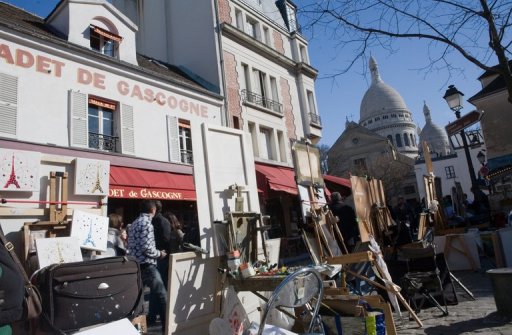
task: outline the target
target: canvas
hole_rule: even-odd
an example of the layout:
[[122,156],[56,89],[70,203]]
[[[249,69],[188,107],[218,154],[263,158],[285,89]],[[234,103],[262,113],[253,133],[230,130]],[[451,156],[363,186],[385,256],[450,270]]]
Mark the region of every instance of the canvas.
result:
[[40,183],[39,173],[40,161],[40,153],[36,152],[31,152],[18,150],[0,149],[0,190],[7,191],[39,191]]
[[86,212],[77,210],[74,210],[71,229],[71,236],[74,236],[78,238],[80,247],[90,250],[102,251],[106,251],[108,234],[108,217],[101,216]]
[[37,257],[39,264],[39,268],[43,268],[50,265],[55,264],[83,261],[83,260],[77,237],[56,237],[54,238],[43,238],[35,240],[37,251]]
[[96,195],[103,196],[108,195],[109,189],[110,161],[88,159],[80,158],[75,158],[75,194],[80,195]]

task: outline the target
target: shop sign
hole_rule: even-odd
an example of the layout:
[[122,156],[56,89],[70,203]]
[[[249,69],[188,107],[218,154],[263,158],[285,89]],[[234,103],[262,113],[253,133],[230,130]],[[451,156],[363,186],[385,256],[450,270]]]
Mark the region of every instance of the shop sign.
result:
[[109,197],[114,198],[144,199],[176,200],[195,200],[195,195],[189,194],[184,194],[184,192],[171,190],[167,189],[156,189],[129,187],[117,187],[111,185],[109,191]]

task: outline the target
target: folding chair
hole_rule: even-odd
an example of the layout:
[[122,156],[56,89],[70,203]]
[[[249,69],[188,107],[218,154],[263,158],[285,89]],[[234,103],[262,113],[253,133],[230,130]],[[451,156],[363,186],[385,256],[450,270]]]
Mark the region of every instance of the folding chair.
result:
[[270,297],[264,310],[259,328],[258,335],[262,335],[270,312],[273,308],[287,307],[291,308],[304,307],[304,311],[300,314],[300,320],[304,320],[305,323],[309,322],[309,325],[304,327],[306,334],[323,334],[323,327],[320,319],[319,312],[324,291],[323,280],[319,273],[314,268],[301,268],[301,269],[287,276],[274,291]]
[[[402,277],[401,285],[409,301],[409,304],[414,307],[416,313],[420,311],[425,301],[429,301],[434,306],[440,309],[444,316],[448,315],[447,305],[444,294],[443,285],[440,276],[440,271],[437,265],[434,246],[430,245],[422,248],[402,248],[399,253],[400,257],[406,261],[407,269],[407,273]],[[442,306],[433,296],[439,296]]]

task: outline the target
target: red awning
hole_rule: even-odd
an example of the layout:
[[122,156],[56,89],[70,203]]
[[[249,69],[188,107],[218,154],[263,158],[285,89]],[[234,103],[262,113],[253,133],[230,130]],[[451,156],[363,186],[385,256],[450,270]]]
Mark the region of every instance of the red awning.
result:
[[193,177],[192,175],[176,174],[168,172],[146,170],[126,167],[110,166],[110,182],[109,197],[116,198],[158,199],[165,200],[187,200],[192,201],[196,200],[196,195]]
[[347,179],[335,176],[327,175],[323,175],[324,182],[331,193],[336,191],[341,193],[342,195],[347,196],[351,194],[351,183],[349,179]]
[[295,179],[295,173],[293,169],[284,167],[272,166],[256,163],[255,166],[257,174],[258,188],[264,190],[270,189],[274,191],[278,191],[285,192],[290,194],[297,195],[298,191]]

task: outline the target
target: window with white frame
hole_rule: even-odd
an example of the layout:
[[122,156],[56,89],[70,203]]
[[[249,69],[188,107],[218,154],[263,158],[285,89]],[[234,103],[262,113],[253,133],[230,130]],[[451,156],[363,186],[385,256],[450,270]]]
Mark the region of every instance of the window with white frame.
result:
[[261,145],[260,146],[259,157],[265,159],[271,160],[275,160],[274,138],[272,129],[263,127],[260,126],[260,141]]
[[254,154],[256,157],[259,157],[259,153],[258,136],[256,126],[256,124],[252,122],[249,122],[248,125],[249,131],[251,138],[252,145]]
[[118,137],[114,133],[114,114],[118,104],[91,96],[89,96],[88,103],[88,147],[94,149],[106,151],[116,152],[117,143]]
[[296,11],[294,6],[292,4],[288,3],[287,2],[286,6],[288,22],[288,27],[290,32],[294,32],[298,29],[297,28]]
[[254,19],[248,16],[247,15],[247,20],[246,18],[248,30],[247,33],[253,37],[255,39],[259,41],[261,41],[260,23]]
[[95,50],[105,55],[112,57],[116,57],[119,45],[122,41],[122,37],[121,37],[106,30],[101,28],[91,24],[89,29],[90,35],[90,45],[91,49]]
[[448,179],[452,179],[456,178],[456,174],[455,171],[454,166],[446,166],[445,168],[446,178]]
[[264,26],[263,29],[263,35],[264,41],[263,41],[266,45],[271,46],[271,41],[270,32],[268,27]]
[[181,163],[193,164],[193,159],[192,142],[190,122],[189,121],[178,119],[179,133],[179,139]]
[[267,92],[266,75],[265,73],[257,69],[253,69],[253,93],[260,95],[263,103],[263,106],[266,107]]
[[251,83],[251,79],[249,67],[247,64],[242,63],[243,73],[244,78],[243,83],[245,85],[244,89],[248,90],[246,91],[251,91],[252,86]]
[[244,25],[243,14],[241,10],[237,8],[235,9],[236,27],[239,29],[243,31],[244,31]]
[[308,63],[307,51],[305,46],[301,45],[299,46],[300,58],[301,62],[306,63]]
[[279,161],[282,162],[287,162],[287,157],[285,141],[285,137],[283,132],[281,131],[277,131],[277,135],[279,155]]
[[105,151],[119,152],[132,155],[135,154],[134,127],[133,107],[129,105],[118,103],[108,99],[70,90],[69,92],[70,104],[70,146],[75,147],[87,148]]
[[306,93],[307,97],[307,101],[308,105],[310,122],[317,125],[321,124],[320,118],[318,114],[317,114],[314,96],[313,92],[309,90],[308,89]]
[[277,112],[280,112],[280,108],[278,90],[277,79],[274,77],[270,76],[270,84],[272,97],[271,98],[272,100],[269,107],[273,110]]

